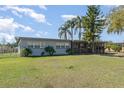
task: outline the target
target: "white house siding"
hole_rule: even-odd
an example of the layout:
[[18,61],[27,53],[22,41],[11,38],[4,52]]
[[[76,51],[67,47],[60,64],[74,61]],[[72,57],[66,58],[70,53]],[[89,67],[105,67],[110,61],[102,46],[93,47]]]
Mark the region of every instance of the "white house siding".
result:
[[[41,56],[41,53],[44,52],[46,56],[47,54],[48,56],[47,52],[46,54],[44,48],[48,46],[52,46],[55,50],[57,52],[53,55],[60,55],[67,54],[66,51],[67,49],[71,47],[71,42],[69,41],[59,40],[55,40],[51,39],[53,40],[47,39],[49,40],[45,39],[47,40],[43,39],[44,40],[40,39],[32,39],[34,38],[29,39],[25,38],[27,39],[24,38],[20,39],[19,46],[19,51],[24,48],[29,48],[29,45],[39,45],[40,47],[41,48],[31,47],[30,48],[32,51],[32,56]],[[63,48],[56,48],[56,45],[65,45],[69,47]],[[42,47],[41,45],[42,42]]]

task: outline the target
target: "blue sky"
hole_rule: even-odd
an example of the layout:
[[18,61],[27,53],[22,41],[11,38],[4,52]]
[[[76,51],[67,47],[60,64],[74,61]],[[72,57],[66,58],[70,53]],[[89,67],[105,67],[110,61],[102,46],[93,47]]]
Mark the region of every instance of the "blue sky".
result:
[[[85,15],[86,11],[87,11],[87,7],[82,5],[82,6],[77,5],[71,6],[73,5],[64,6],[60,5],[42,6],[34,6],[28,5],[26,6],[0,6],[0,41],[2,41],[4,37],[6,41],[9,42],[13,42],[15,36],[24,36],[33,37],[50,38],[58,38],[58,28],[68,19],[70,19],[76,16],[77,15]],[[120,35],[116,35],[112,34],[108,35],[106,30],[105,29],[101,35],[101,40],[106,41],[123,42],[124,38],[124,34]],[[108,14],[108,13],[113,6],[101,6],[101,10],[103,11],[104,15]],[[76,39],[76,36],[75,37]]]

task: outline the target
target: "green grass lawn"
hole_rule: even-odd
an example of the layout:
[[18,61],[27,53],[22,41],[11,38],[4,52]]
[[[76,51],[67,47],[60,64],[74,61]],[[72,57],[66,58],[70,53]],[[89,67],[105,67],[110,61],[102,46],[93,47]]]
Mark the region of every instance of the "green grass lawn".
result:
[[31,57],[27,58],[12,56],[11,57],[7,56],[1,56],[0,59],[0,87],[124,87],[124,58],[114,57],[105,56],[95,55],[80,55],[76,56],[63,56],[43,57]]

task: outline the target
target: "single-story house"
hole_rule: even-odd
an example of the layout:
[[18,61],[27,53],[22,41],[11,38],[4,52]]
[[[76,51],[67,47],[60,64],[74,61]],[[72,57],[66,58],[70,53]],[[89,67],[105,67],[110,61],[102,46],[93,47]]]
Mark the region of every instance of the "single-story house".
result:
[[[18,53],[20,53],[23,48],[30,48],[32,51],[32,56],[41,56],[41,53],[44,52],[46,56],[47,54],[48,56],[47,52],[46,54],[44,48],[48,46],[52,46],[55,50],[56,51],[54,55],[63,55],[67,54],[66,51],[66,50],[70,48],[75,51],[76,54],[91,53],[91,46],[88,46],[90,45],[86,42],[77,40],[72,40],[74,41],[70,40],[54,39],[43,38],[39,38],[25,37],[16,37],[16,40],[18,44]],[[95,49],[96,53],[104,53],[104,42],[97,42],[95,43],[96,45]]]
[[[48,46],[52,46],[55,50],[55,52],[56,50],[55,55],[58,55],[63,54],[61,55],[67,54],[66,51],[68,48],[71,48],[71,41],[69,40],[53,39],[43,38],[38,38],[24,37],[16,37],[16,38],[18,45],[18,51],[20,54],[21,50],[21,49],[26,48],[30,48],[32,51],[32,55],[35,56],[40,56],[42,52],[45,52],[44,49],[44,48]],[[46,53],[44,54],[48,55]]]

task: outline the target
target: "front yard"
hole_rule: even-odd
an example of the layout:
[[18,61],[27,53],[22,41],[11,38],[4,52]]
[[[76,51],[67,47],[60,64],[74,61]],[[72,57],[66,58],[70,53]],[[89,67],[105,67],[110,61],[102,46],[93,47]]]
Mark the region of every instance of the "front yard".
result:
[[26,58],[13,56],[9,57],[10,56],[4,56],[0,57],[0,87],[124,87],[124,59],[122,56],[121,58],[117,57],[102,56],[98,55],[80,55],[76,56],[63,56],[43,57],[30,57]]

